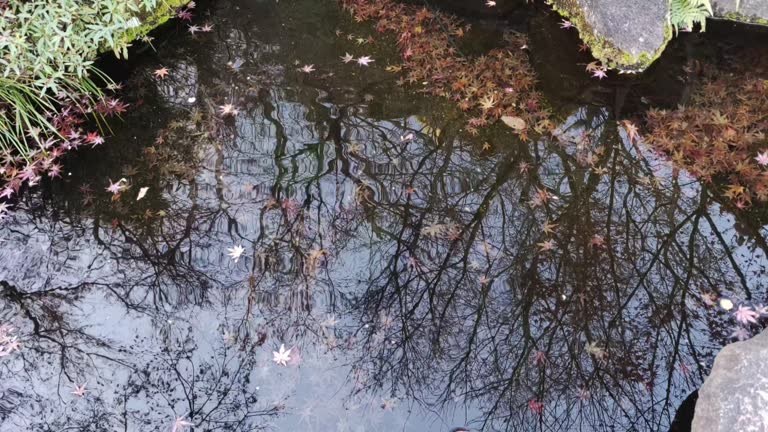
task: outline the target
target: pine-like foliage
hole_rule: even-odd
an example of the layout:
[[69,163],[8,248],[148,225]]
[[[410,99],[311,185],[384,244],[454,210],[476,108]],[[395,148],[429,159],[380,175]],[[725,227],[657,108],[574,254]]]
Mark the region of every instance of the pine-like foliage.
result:
[[676,34],[680,28],[687,29],[692,29],[695,23],[700,23],[703,32],[706,28],[706,18],[712,16],[713,12],[711,4],[709,0],[672,0],[671,6],[670,20]]

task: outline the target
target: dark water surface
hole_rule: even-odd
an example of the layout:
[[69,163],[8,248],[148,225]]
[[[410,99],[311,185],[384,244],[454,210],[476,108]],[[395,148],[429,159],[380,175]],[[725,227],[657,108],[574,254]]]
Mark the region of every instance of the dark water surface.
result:
[[[531,55],[559,120],[559,139],[521,143],[507,130],[495,127],[471,140],[462,130],[467,118],[447,100],[424,97],[416,87],[397,87],[398,74],[384,71],[396,59],[383,43],[358,43],[357,38],[380,37],[368,26],[351,23],[331,1],[218,1],[194,22],[215,24],[213,33],[190,36],[182,27],[160,31],[152,50],[134,54],[126,92],[134,109],[103,148],[81,152],[66,163],[70,176],[27,194],[10,219],[0,223],[0,324],[13,326],[22,350],[0,358],[0,431],[171,431],[178,417],[196,425],[176,431],[445,431],[464,424],[478,430],[667,430],[681,401],[701,384],[721,346],[731,342],[735,319],[715,303],[723,297],[755,306],[766,299],[766,240],[760,217],[726,212],[718,203],[718,194],[629,140],[614,115],[684,96],[680,59],[697,46],[673,47],[654,70],[641,77],[597,82],[586,75],[572,35],[560,33],[551,15],[532,16]],[[116,201],[105,188],[122,177],[131,186]],[[375,58],[370,67],[341,63],[344,53]],[[283,345],[292,352],[286,366],[273,363],[273,352]],[[225,119],[216,111],[230,102],[241,112]],[[152,79],[151,72],[164,65],[172,71],[166,80]],[[475,49],[495,32],[478,26]],[[246,250],[236,263],[226,254],[237,244]],[[87,391],[82,398],[71,392],[84,383]],[[141,187],[150,188],[144,200],[135,201]],[[308,74],[296,70],[310,63],[317,70]]]

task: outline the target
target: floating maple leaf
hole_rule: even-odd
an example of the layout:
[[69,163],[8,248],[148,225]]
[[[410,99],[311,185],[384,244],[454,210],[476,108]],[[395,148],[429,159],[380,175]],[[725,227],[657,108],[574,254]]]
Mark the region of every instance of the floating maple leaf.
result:
[[590,241],[590,243],[593,247],[600,248],[604,248],[605,246],[605,241],[603,237],[599,235],[595,234]]
[[607,74],[605,70],[601,69],[599,69],[592,72],[592,76],[601,80],[605,78],[607,78]]
[[381,408],[385,411],[393,411],[396,406],[397,406],[398,400],[395,398],[384,398],[386,399],[382,399],[382,401]]
[[340,57],[343,63],[345,63],[345,64],[353,61],[354,60],[354,56],[348,53],[345,53],[345,55]]
[[291,359],[290,354],[292,349],[285,350],[284,344],[281,344],[279,351],[273,351],[273,361],[279,365],[287,366],[287,364]]
[[162,67],[153,71],[153,75],[157,78],[160,79],[164,79],[169,75],[169,71],[166,67]]
[[70,393],[81,398],[83,398],[87,392],[86,387],[85,389],[86,384],[83,384],[79,386],[75,384],[74,390]]
[[758,154],[754,159],[757,161],[758,165],[763,166],[768,165],[768,150],[759,153]]
[[528,406],[531,411],[535,414],[540,414],[543,412],[544,404],[541,402],[539,402],[534,399],[533,399],[529,401]]
[[601,360],[605,358],[607,354],[604,348],[600,347],[597,342],[591,342],[586,345],[586,352],[591,355],[595,357],[596,359]]
[[239,114],[239,110],[232,104],[226,104],[219,107],[219,111],[221,115],[226,117],[229,116],[235,116]]
[[599,61],[595,61],[588,63],[586,66],[586,71],[590,73],[604,68],[601,66]]
[[530,164],[524,161],[518,164],[518,169],[521,174],[526,174],[528,173],[531,166]]
[[238,261],[245,250],[245,248],[240,245],[235,245],[234,247],[226,249],[229,253],[228,256],[230,256],[235,262],[239,262]]
[[436,237],[442,234],[445,228],[445,224],[435,223],[422,228],[421,232],[425,235],[433,237]]
[[542,229],[545,234],[551,234],[555,232],[555,230],[558,226],[558,224],[552,223],[548,221],[543,225],[542,224]]
[[95,147],[96,146],[104,143],[104,138],[100,136],[97,132],[89,132],[85,138],[85,142],[90,144]]
[[749,331],[742,327],[735,327],[734,326],[733,331],[730,335],[731,338],[734,338],[740,341],[744,341],[750,338],[751,336],[749,332]]
[[300,68],[299,70],[304,73],[311,73],[315,71],[315,68],[313,64],[311,65],[306,65]]
[[369,56],[362,56],[357,59],[357,63],[362,66],[369,66],[369,64],[375,61]]
[[496,106],[497,101],[494,95],[488,95],[484,97],[479,101],[479,103],[480,107],[484,110],[489,110]]
[[551,240],[544,241],[537,244],[539,248],[539,252],[545,252],[553,250],[556,246],[554,240],[550,239]]
[[630,141],[635,142],[639,139],[639,135],[637,126],[629,120],[625,120],[621,122],[623,126],[627,133],[627,135],[630,140]]
[[744,324],[757,323],[757,319],[759,316],[759,314],[747,306],[739,306],[737,310],[734,312],[734,316],[737,321]]
[[762,304],[759,304],[754,308],[756,313],[762,316],[768,315],[768,307]]
[[127,189],[127,181],[125,178],[121,178],[118,182],[114,183],[110,180],[109,185],[106,189],[107,191],[112,193],[112,194],[116,195],[123,191],[123,190]]
[[194,426],[194,423],[188,421],[184,419],[184,417],[183,416],[175,419],[174,423],[172,427],[171,432],[180,432],[185,428]]
[[188,9],[181,9],[177,14],[178,18],[184,21],[191,21],[193,16],[192,12]]

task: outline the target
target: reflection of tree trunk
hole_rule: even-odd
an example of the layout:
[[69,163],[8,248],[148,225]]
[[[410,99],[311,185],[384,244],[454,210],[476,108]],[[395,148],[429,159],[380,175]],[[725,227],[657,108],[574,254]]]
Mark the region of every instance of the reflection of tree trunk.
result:
[[268,89],[261,89],[258,94],[258,98],[262,106],[263,114],[264,119],[273,125],[275,129],[275,146],[273,147],[274,161],[277,172],[271,190],[271,195],[278,200],[283,197],[282,184],[287,172],[287,167],[285,167],[283,160],[285,156],[288,139],[283,124],[273,114],[277,109],[275,105],[271,102],[271,95]]

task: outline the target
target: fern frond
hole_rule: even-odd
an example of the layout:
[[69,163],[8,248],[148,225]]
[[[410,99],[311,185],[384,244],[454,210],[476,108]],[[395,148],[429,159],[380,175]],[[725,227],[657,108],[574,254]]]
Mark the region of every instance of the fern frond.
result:
[[680,28],[686,29],[690,29],[694,27],[695,23],[700,23],[702,31],[706,31],[706,18],[713,16],[713,11],[710,0],[672,0],[670,12],[670,21],[676,34],[678,33]]

